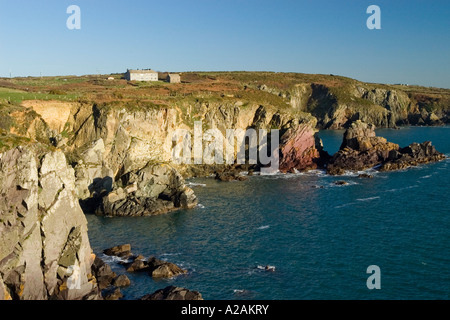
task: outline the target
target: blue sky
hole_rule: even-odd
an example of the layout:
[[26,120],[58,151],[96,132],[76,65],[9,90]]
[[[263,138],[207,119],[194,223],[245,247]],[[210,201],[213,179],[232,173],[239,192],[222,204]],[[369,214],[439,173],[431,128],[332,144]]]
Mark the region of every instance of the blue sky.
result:
[[[337,74],[368,82],[416,84],[450,88],[450,1],[400,0],[330,0],[326,1],[316,0],[166,0],[162,1],[76,0],[22,0],[18,1],[0,0],[0,76],[7,77],[11,76],[81,75],[86,74],[124,72],[128,68],[151,68],[161,71],[265,71]],[[70,30],[66,27],[67,7],[74,4],[81,8],[81,30]],[[374,4],[381,8],[381,30],[370,30],[366,27],[367,7]]]

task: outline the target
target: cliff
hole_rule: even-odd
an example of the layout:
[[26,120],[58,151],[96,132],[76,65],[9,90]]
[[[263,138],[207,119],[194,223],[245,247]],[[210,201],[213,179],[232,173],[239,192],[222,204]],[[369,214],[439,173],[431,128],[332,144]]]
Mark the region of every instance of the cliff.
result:
[[0,192],[2,200],[0,206],[0,300],[7,299],[35,300],[50,299],[71,299],[98,298],[98,292],[95,279],[91,274],[91,267],[94,257],[91,250],[87,233],[87,222],[78,202],[75,192],[75,179],[73,169],[67,165],[65,155],[60,151],[37,152],[36,148],[18,147],[0,154]]
[[[81,299],[98,297],[98,288],[91,270],[93,258],[87,234],[87,224],[78,200],[86,211],[112,216],[148,215],[196,207],[197,198],[182,177],[205,176],[230,170],[245,170],[263,167],[260,156],[255,163],[237,164],[238,148],[231,150],[231,164],[210,164],[174,163],[172,151],[174,145],[179,142],[183,150],[193,151],[192,140],[175,138],[175,133],[182,129],[185,137],[194,135],[198,122],[203,138],[200,148],[209,152],[214,149],[210,143],[215,140],[214,132],[226,136],[227,130],[279,130],[279,167],[282,172],[313,169],[327,165],[328,173],[339,174],[347,170],[360,170],[380,164],[383,170],[392,170],[410,165],[443,159],[429,143],[415,144],[402,148],[374,135],[374,127],[394,127],[398,125],[441,125],[449,122],[450,90],[409,86],[369,84],[338,76],[270,73],[225,72],[221,73],[185,73],[181,84],[127,82],[123,80],[106,81],[103,77],[73,77],[42,79],[1,79],[0,86],[14,91],[13,99],[0,95],[0,193],[3,200],[0,205],[0,299]],[[341,150],[331,158],[323,150],[316,133],[318,129],[348,128]],[[247,141],[244,152],[271,147],[271,139],[254,147]],[[48,100],[33,100],[37,93],[42,97],[42,91],[47,93]]]

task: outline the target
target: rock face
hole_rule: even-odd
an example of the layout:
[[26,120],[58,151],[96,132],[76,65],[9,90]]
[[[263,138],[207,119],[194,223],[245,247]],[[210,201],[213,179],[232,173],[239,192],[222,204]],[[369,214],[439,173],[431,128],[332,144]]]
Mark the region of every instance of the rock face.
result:
[[98,298],[98,291],[95,278],[90,274],[93,257],[87,233],[87,222],[76,197],[74,171],[67,165],[65,155],[60,151],[49,152],[42,156],[37,156],[35,152],[27,148],[17,147],[0,155],[0,226],[0,299],[20,299],[25,300]]
[[139,300],[203,300],[202,296],[199,292],[173,286],[170,286],[163,289],[159,290],[152,294],[144,296]]
[[302,123],[287,130],[282,136],[280,140],[280,166],[279,170],[284,173],[296,170],[301,171],[315,169],[322,166],[327,154],[323,152],[321,143],[316,134],[315,123]]
[[415,143],[405,148],[401,148],[396,144],[388,142],[385,138],[377,137],[375,133],[375,126],[366,124],[358,120],[352,124],[350,128],[345,132],[343,142],[339,150],[329,161],[327,165],[327,173],[334,175],[338,175],[343,174],[346,170],[353,171],[358,171],[380,166],[380,170],[386,171],[400,169],[415,165],[437,161],[444,159],[444,155],[436,151],[429,141],[421,144]]
[[114,172],[105,165],[103,156],[105,149],[103,139],[100,139],[93,142],[83,151],[77,156],[78,159],[75,168],[76,186],[77,197],[83,200],[93,196],[94,198],[95,196],[112,191]]
[[189,209],[194,207],[199,203],[192,189],[186,186],[183,177],[171,166],[164,164],[151,165],[151,164],[138,171],[129,173],[123,176],[121,182],[124,187],[118,187],[102,198],[100,206],[97,208],[96,213],[107,216],[143,216],[160,214],[172,211],[180,208]]

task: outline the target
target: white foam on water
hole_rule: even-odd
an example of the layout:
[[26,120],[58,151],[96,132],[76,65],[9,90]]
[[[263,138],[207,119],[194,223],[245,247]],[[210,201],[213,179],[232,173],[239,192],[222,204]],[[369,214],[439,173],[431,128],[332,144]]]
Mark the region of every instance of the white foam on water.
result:
[[206,208],[205,207],[205,206],[199,203],[197,206],[197,208],[202,209]]
[[206,187],[206,184],[200,183],[189,182],[188,181],[187,186],[194,187],[198,187],[196,186],[201,187]]
[[380,197],[378,196],[374,196],[376,197],[371,197],[367,198],[355,199],[358,201],[363,201],[361,202],[376,200],[376,199],[380,199]]
[[259,230],[264,230],[270,228],[270,226],[268,225],[263,226],[256,228]]
[[336,209],[338,209],[350,206],[357,203],[353,202],[352,202],[350,203],[345,204],[338,206],[333,207]]
[[265,271],[270,271],[274,272],[276,268],[275,266],[269,265],[263,266],[259,265],[256,267],[258,270]]
[[131,262],[131,260],[122,258],[117,256],[109,256],[105,254],[103,254],[102,253],[101,258],[105,263],[109,264],[114,263],[118,263],[122,262],[123,263],[127,263]]
[[424,176],[419,178],[420,179],[426,179],[431,178],[432,175],[428,175]]
[[176,256],[181,254],[179,253],[164,253],[160,255],[160,257],[171,256]]
[[387,192],[395,192],[405,190],[415,188],[419,186],[417,185],[413,185],[411,186],[405,187],[403,188],[391,189],[384,191]]

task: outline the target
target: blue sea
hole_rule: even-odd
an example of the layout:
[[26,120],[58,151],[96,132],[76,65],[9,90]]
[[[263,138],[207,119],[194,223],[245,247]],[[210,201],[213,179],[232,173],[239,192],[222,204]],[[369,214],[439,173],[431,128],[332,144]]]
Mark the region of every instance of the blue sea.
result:
[[[102,255],[103,249],[126,243],[131,243],[133,253],[157,257],[177,264],[188,270],[187,274],[173,279],[156,281],[145,273],[128,274],[133,284],[122,290],[125,299],[135,299],[170,285],[183,287],[201,292],[204,298],[210,300],[229,300],[378,299],[450,299],[450,214],[449,203],[450,159],[441,162],[389,173],[374,173],[374,179],[358,178],[357,174],[334,177],[325,175],[322,171],[294,174],[250,177],[247,181],[225,183],[209,178],[187,180],[201,202],[197,209],[180,211],[161,216],[128,218],[105,218],[87,214],[90,241],[95,253],[110,263],[116,273],[125,274],[125,270],[116,259]],[[432,141],[438,150],[450,157],[450,127],[406,127],[399,130],[379,129],[376,134],[403,146],[415,142]],[[325,149],[331,154],[338,150],[342,140],[343,131],[324,131],[320,133]],[[381,289],[369,290],[366,284],[368,277],[367,268],[372,265],[379,266]],[[264,266],[275,266],[275,271],[265,271]],[[348,184],[339,186],[334,183],[344,179]]]

